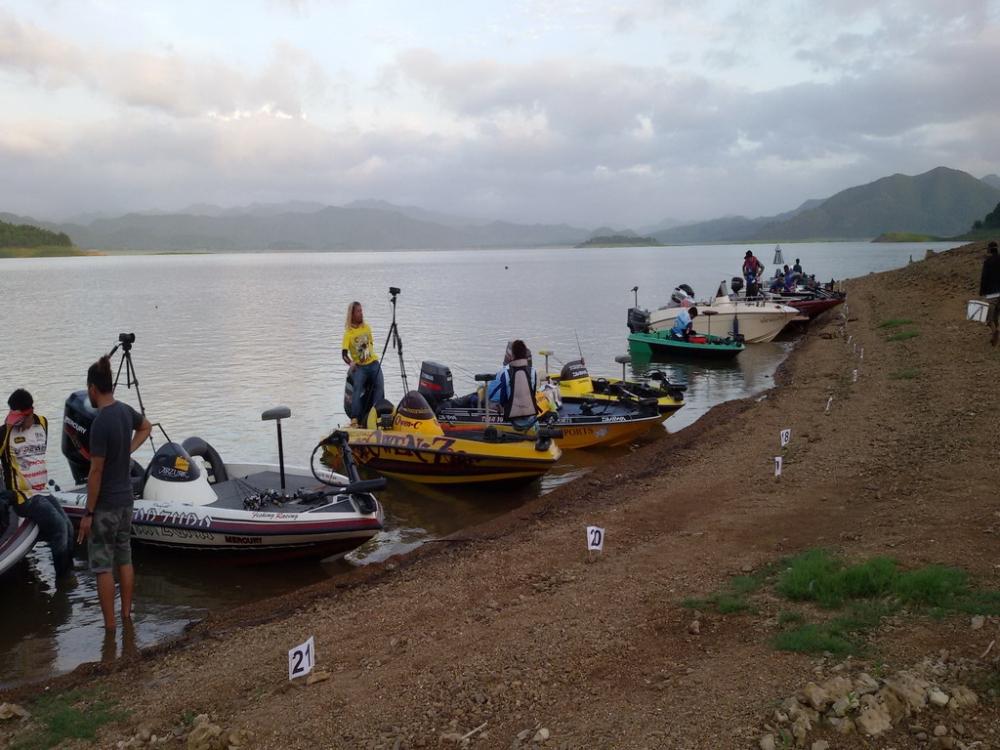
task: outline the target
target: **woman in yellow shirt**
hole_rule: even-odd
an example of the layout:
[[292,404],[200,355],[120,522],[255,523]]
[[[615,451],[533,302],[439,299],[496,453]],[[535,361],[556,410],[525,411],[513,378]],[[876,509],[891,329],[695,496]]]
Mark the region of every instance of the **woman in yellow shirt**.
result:
[[359,425],[365,415],[361,413],[366,401],[364,395],[367,388],[371,387],[374,392],[370,404],[375,404],[384,398],[384,383],[379,360],[375,354],[373,336],[370,328],[364,320],[363,309],[360,302],[354,301],[348,307],[342,344],[342,359],[353,371],[353,395],[351,403],[351,426]]

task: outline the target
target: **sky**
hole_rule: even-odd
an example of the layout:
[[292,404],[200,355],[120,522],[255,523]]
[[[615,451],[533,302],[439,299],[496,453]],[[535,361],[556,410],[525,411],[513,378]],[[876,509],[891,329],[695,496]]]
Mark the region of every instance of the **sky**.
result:
[[0,6],[0,192],[0,211],[58,220],[84,213],[180,209],[196,202],[224,205],[305,200],[334,205],[371,198],[463,215],[515,221],[639,227],[732,214],[767,215],[894,173],[917,174],[943,164],[980,176],[1000,171],[1000,0],[755,0],[522,0],[419,3],[402,0],[259,0],[223,1],[5,0]]

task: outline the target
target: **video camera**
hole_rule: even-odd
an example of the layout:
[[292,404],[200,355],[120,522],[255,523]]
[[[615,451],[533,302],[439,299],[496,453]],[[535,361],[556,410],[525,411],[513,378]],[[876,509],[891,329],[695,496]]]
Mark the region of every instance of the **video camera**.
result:
[[395,297],[401,293],[401,289],[398,287],[390,286],[389,288],[389,292],[392,297]]

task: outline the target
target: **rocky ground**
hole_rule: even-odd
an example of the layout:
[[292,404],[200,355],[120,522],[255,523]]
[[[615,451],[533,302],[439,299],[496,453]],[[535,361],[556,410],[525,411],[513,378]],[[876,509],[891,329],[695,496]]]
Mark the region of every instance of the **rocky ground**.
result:
[[[766,398],[727,403],[681,432],[664,438],[499,520],[349,578],[211,619],[193,629],[187,641],[104,675],[84,668],[52,688],[87,683],[132,710],[128,720],[103,728],[99,746],[147,746],[155,733],[167,747],[342,748],[768,748],[796,744],[817,748],[1000,747],[1000,711],[987,689],[996,671],[997,620],[896,614],[867,636],[864,653],[848,661],[776,651],[772,645],[780,604],[765,597],[752,612],[694,614],[681,602],[724,588],[733,575],[754,571],[804,549],[824,547],[850,560],[889,554],[907,568],[935,562],[964,567],[983,587],[1000,588],[998,481],[1000,350],[989,347],[986,327],[964,321],[965,302],[976,291],[983,247],[969,246],[900,269],[849,282],[848,321],[836,314],[812,326]],[[314,635],[320,680],[287,682],[287,650]],[[608,532],[603,555],[589,559],[583,529],[593,523]],[[905,317],[919,336],[894,342],[880,322]],[[773,462],[782,428],[793,430],[780,480],[774,477]],[[0,721],[0,740],[11,737],[24,723]],[[3,697],[25,703],[31,696],[23,692]]]

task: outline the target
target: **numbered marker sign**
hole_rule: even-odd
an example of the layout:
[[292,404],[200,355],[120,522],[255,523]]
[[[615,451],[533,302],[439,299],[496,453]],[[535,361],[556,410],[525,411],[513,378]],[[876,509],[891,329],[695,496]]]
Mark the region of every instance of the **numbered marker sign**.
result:
[[603,528],[594,526],[587,526],[587,547],[588,551],[603,551],[603,547],[605,532]]
[[825,413],[829,413],[832,404],[833,398],[833,396],[829,396],[825,409]]
[[783,457],[777,455],[774,459],[774,471],[775,477],[780,477],[782,474]]
[[782,448],[786,447],[790,443],[791,435],[791,428],[787,428],[780,431],[780,444]]
[[863,360],[864,356],[864,349],[865,348],[861,347],[859,355],[859,359]]
[[307,641],[300,645],[295,647],[288,652],[289,681],[306,675],[313,670],[315,662],[315,648],[314,637],[310,637]]
[[857,383],[858,377],[858,370],[854,368],[853,373],[853,382]]

